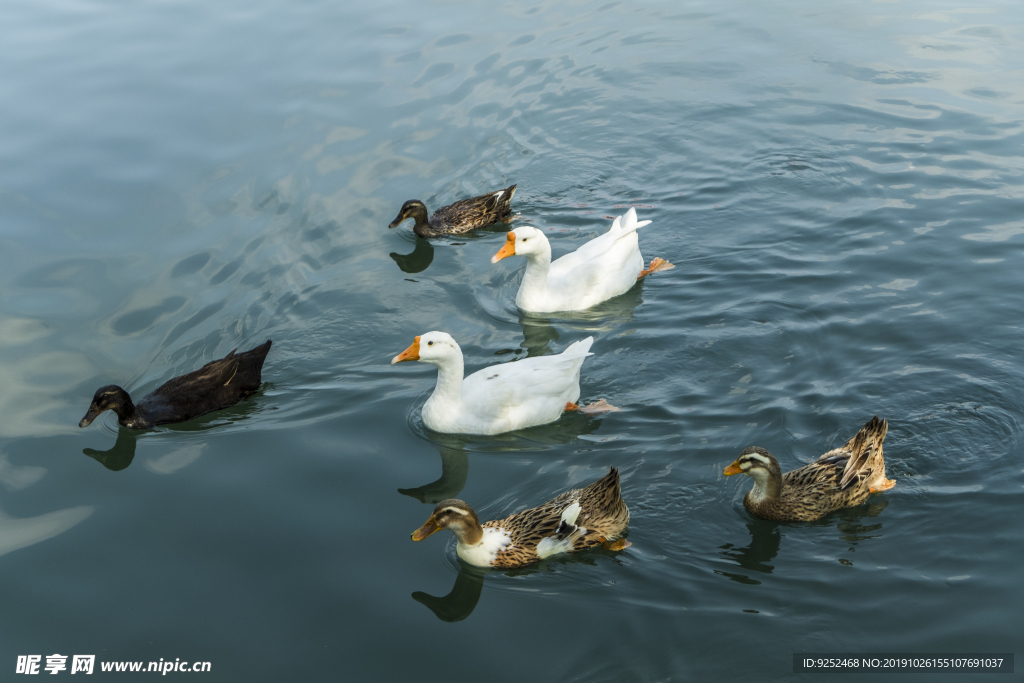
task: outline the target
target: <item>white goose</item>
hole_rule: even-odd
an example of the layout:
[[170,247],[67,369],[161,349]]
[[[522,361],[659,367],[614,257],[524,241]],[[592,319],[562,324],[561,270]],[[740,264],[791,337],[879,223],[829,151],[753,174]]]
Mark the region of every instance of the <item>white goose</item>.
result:
[[527,258],[526,270],[516,297],[516,305],[521,309],[532,312],[572,311],[585,309],[626,292],[641,278],[653,272],[675,268],[672,264],[660,258],[653,259],[649,268],[644,269],[636,231],[652,221],[637,221],[635,209],[631,208],[625,215],[615,218],[609,231],[586,243],[576,250],[552,262],[550,245],[544,233],[531,226],[523,226],[508,233],[506,245],[490,260],[494,263],[509,256],[520,255]]
[[556,421],[566,410],[581,410],[585,412],[602,412],[617,409],[602,400],[585,408],[576,405],[580,392],[579,380],[581,366],[593,341],[592,337],[573,343],[562,354],[530,358],[488,367],[464,378],[463,356],[460,347],[448,333],[433,331],[414,338],[413,344],[391,360],[392,364],[407,361],[421,361],[438,366],[438,376],[435,389],[421,411],[426,427],[438,432],[492,435]]

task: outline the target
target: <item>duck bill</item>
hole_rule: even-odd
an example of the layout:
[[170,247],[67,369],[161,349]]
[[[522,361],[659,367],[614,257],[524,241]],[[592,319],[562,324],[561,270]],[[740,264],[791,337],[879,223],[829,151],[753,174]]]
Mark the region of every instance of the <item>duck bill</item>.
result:
[[392,229],[395,228],[405,220],[406,216],[401,213],[387,226]]
[[392,359],[391,364],[394,364],[407,361],[418,361],[420,358],[419,354],[420,350],[420,336],[416,336],[413,343],[405,350],[401,353],[397,355]]
[[414,541],[421,541],[440,530],[441,527],[437,524],[436,520],[433,516],[418,529],[412,533],[411,538]]
[[491,262],[495,263],[507,257],[516,255],[515,248],[515,236],[514,232],[508,232],[507,239],[505,245],[491,258]]
[[734,462],[724,469],[723,473],[727,476],[730,476],[742,473],[742,469],[739,466],[738,461],[734,461]]
[[84,428],[89,426],[103,411],[91,406],[85,416],[80,420],[79,425],[80,428]]

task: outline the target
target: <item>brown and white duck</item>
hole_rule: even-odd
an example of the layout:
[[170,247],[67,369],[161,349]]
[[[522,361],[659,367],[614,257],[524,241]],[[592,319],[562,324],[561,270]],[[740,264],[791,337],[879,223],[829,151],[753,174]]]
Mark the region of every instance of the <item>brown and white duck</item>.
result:
[[778,521],[813,521],[837,509],[859,505],[873,493],[887,490],[895,486],[895,481],[886,478],[883,445],[888,426],[886,421],[875,416],[851,439],[843,446],[824,453],[813,463],[783,474],[777,461],[767,450],[757,447],[749,447],[723,471],[726,476],[744,474],[754,479],[754,486],[744,497],[744,505],[749,512],[758,517]]
[[621,537],[629,522],[629,511],[621,496],[619,472],[613,466],[605,477],[581,489],[570,490],[540,506],[519,512],[503,519],[481,523],[473,509],[464,501],[451,499],[440,502],[429,519],[411,535],[412,540],[419,541],[442,529],[451,529],[457,538],[457,555],[471,565],[509,569],[525,566],[556,554],[576,552],[600,545],[609,550],[623,550],[631,544]]
[[171,379],[135,404],[124,389],[116,385],[107,385],[97,390],[86,414],[79,423],[79,427],[88,427],[103,411],[112,410],[118,415],[119,424],[130,429],[148,429],[161,424],[183,422],[207,413],[234,405],[258,390],[261,382],[261,370],[272,343],[269,339],[263,344],[238,355],[234,350],[222,359],[214,360],[194,372]]

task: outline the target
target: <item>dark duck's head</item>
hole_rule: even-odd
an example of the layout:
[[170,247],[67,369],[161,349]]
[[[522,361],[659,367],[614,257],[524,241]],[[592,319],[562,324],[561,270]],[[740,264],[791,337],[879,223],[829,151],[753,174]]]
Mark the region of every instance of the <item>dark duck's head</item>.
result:
[[389,228],[395,228],[407,218],[413,218],[417,225],[428,223],[428,218],[427,209],[421,200],[408,200],[403,205],[397,217],[389,224]]
[[120,417],[134,409],[133,405],[128,393],[118,385],[107,385],[97,390],[86,414],[79,422],[79,426],[83,428],[88,426],[103,412],[107,410],[114,410]]

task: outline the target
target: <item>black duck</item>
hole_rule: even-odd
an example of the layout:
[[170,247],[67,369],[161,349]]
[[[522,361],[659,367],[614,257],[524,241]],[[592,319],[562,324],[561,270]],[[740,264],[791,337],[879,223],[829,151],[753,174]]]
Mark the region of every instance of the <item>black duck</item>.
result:
[[518,185],[514,184],[503,190],[459,201],[437,209],[429,219],[427,209],[421,200],[409,200],[404,203],[397,217],[389,224],[389,228],[394,228],[407,218],[413,218],[415,222],[413,229],[418,236],[425,238],[460,234],[478,228],[490,225],[511,215],[510,203]]
[[234,405],[257,391],[261,382],[261,370],[272,343],[269,339],[263,344],[238,355],[234,350],[221,359],[212,361],[196,371],[171,379],[135,404],[124,389],[116,385],[107,385],[97,390],[88,411],[79,423],[79,427],[88,427],[103,411],[112,410],[118,415],[119,424],[130,429],[147,429],[162,424],[183,422],[207,413]]

